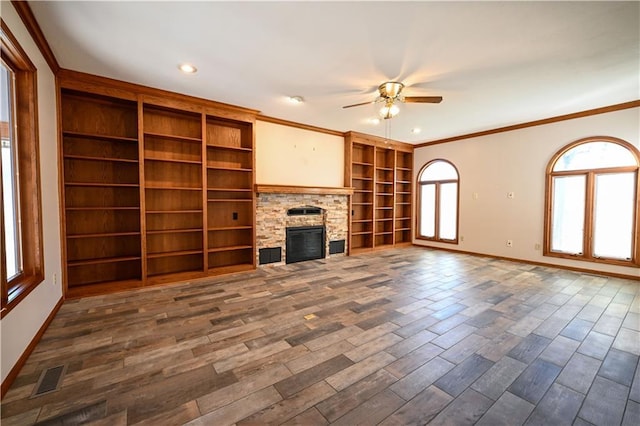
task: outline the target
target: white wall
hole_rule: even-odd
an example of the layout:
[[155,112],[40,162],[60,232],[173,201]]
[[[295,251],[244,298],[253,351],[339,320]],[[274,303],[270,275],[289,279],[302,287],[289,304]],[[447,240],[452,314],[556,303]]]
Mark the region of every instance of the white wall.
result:
[[[58,185],[57,130],[55,77],[10,2],[3,0],[1,4],[2,18],[36,67],[37,71],[38,112],[40,157],[40,171],[44,248],[44,266],[45,280],[0,321],[1,359],[1,376],[3,382],[6,377],[62,296],[60,228]],[[57,278],[54,283],[54,274]]]
[[[464,240],[455,245],[414,240],[415,244],[455,249],[478,253],[636,276],[640,276],[639,268],[622,267],[548,257],[544,257],[541,250],[534,249],[536,244],[543,245],[545,185],[545,172],[549,161],[560,148],[579,139],[592,136],[613,136],[640,147],[640,107],[545,125],[425,147],[416,149],[414,156],[414,183],[420,170],[430,159],[441,158],[449,160],[458,168],[460,175],[460,213],[459,234]],[[506,239],[513,240],[513,248],[506,247]],[[508,199],[507,192],[515,192],[515,198]],[[478,193],[478,199],[473,198],[474,193]]]
[[344,187],[344,139],[343,137],[257,120],[255,132],[256,142],[256,183],[261,184],[324,187]]

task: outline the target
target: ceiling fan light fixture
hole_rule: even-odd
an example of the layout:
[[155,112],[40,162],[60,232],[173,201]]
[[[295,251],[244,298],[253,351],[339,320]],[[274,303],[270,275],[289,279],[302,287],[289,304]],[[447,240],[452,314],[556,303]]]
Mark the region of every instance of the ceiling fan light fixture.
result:
[[391,81],[390,82],[386,82],[380,85],[378,89],[380,94],[384,98],[396,98],[400,93],[404,87],[404,84],[399,82]]
[[399,107],[392,102],[387,102],[380,110],[379,112],[380,116],[384,119],[389,119],[394,117],[398,114],[400,110]]

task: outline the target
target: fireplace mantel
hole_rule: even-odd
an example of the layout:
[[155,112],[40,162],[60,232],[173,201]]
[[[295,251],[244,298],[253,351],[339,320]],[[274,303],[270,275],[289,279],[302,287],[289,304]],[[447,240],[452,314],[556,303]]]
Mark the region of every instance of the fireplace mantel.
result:
[[321,187],[299,186],[280,185],[256,184],[254,190],[258,193],[292,194],[309,194],[332,195],[352,195],[355,189],[348,187]]

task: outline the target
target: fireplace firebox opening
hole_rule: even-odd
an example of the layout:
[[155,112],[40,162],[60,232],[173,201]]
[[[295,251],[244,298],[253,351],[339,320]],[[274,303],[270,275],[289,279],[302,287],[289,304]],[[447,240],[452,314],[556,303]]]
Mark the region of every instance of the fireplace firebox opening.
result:
[[303,226],[299,227],[286,227],[286,264],[309,260],[322,259],[325,257],[325,247],[326,231],[325,226]]

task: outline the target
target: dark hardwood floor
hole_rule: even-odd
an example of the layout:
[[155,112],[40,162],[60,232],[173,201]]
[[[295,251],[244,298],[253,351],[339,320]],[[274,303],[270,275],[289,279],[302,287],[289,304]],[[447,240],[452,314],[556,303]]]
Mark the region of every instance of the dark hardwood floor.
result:
[[[412,247],[259,269],[254,272],[65,302],[1,404],[2,425],[62,424],[124,425],[129,424],[164,425],[286,424],[391,425],[425,424],[442,425],[640,425],[640,282],[603,277],[517,263]],[[66,368],[58,390],[38,396],[32,396],[43,370],[58,366]]]

